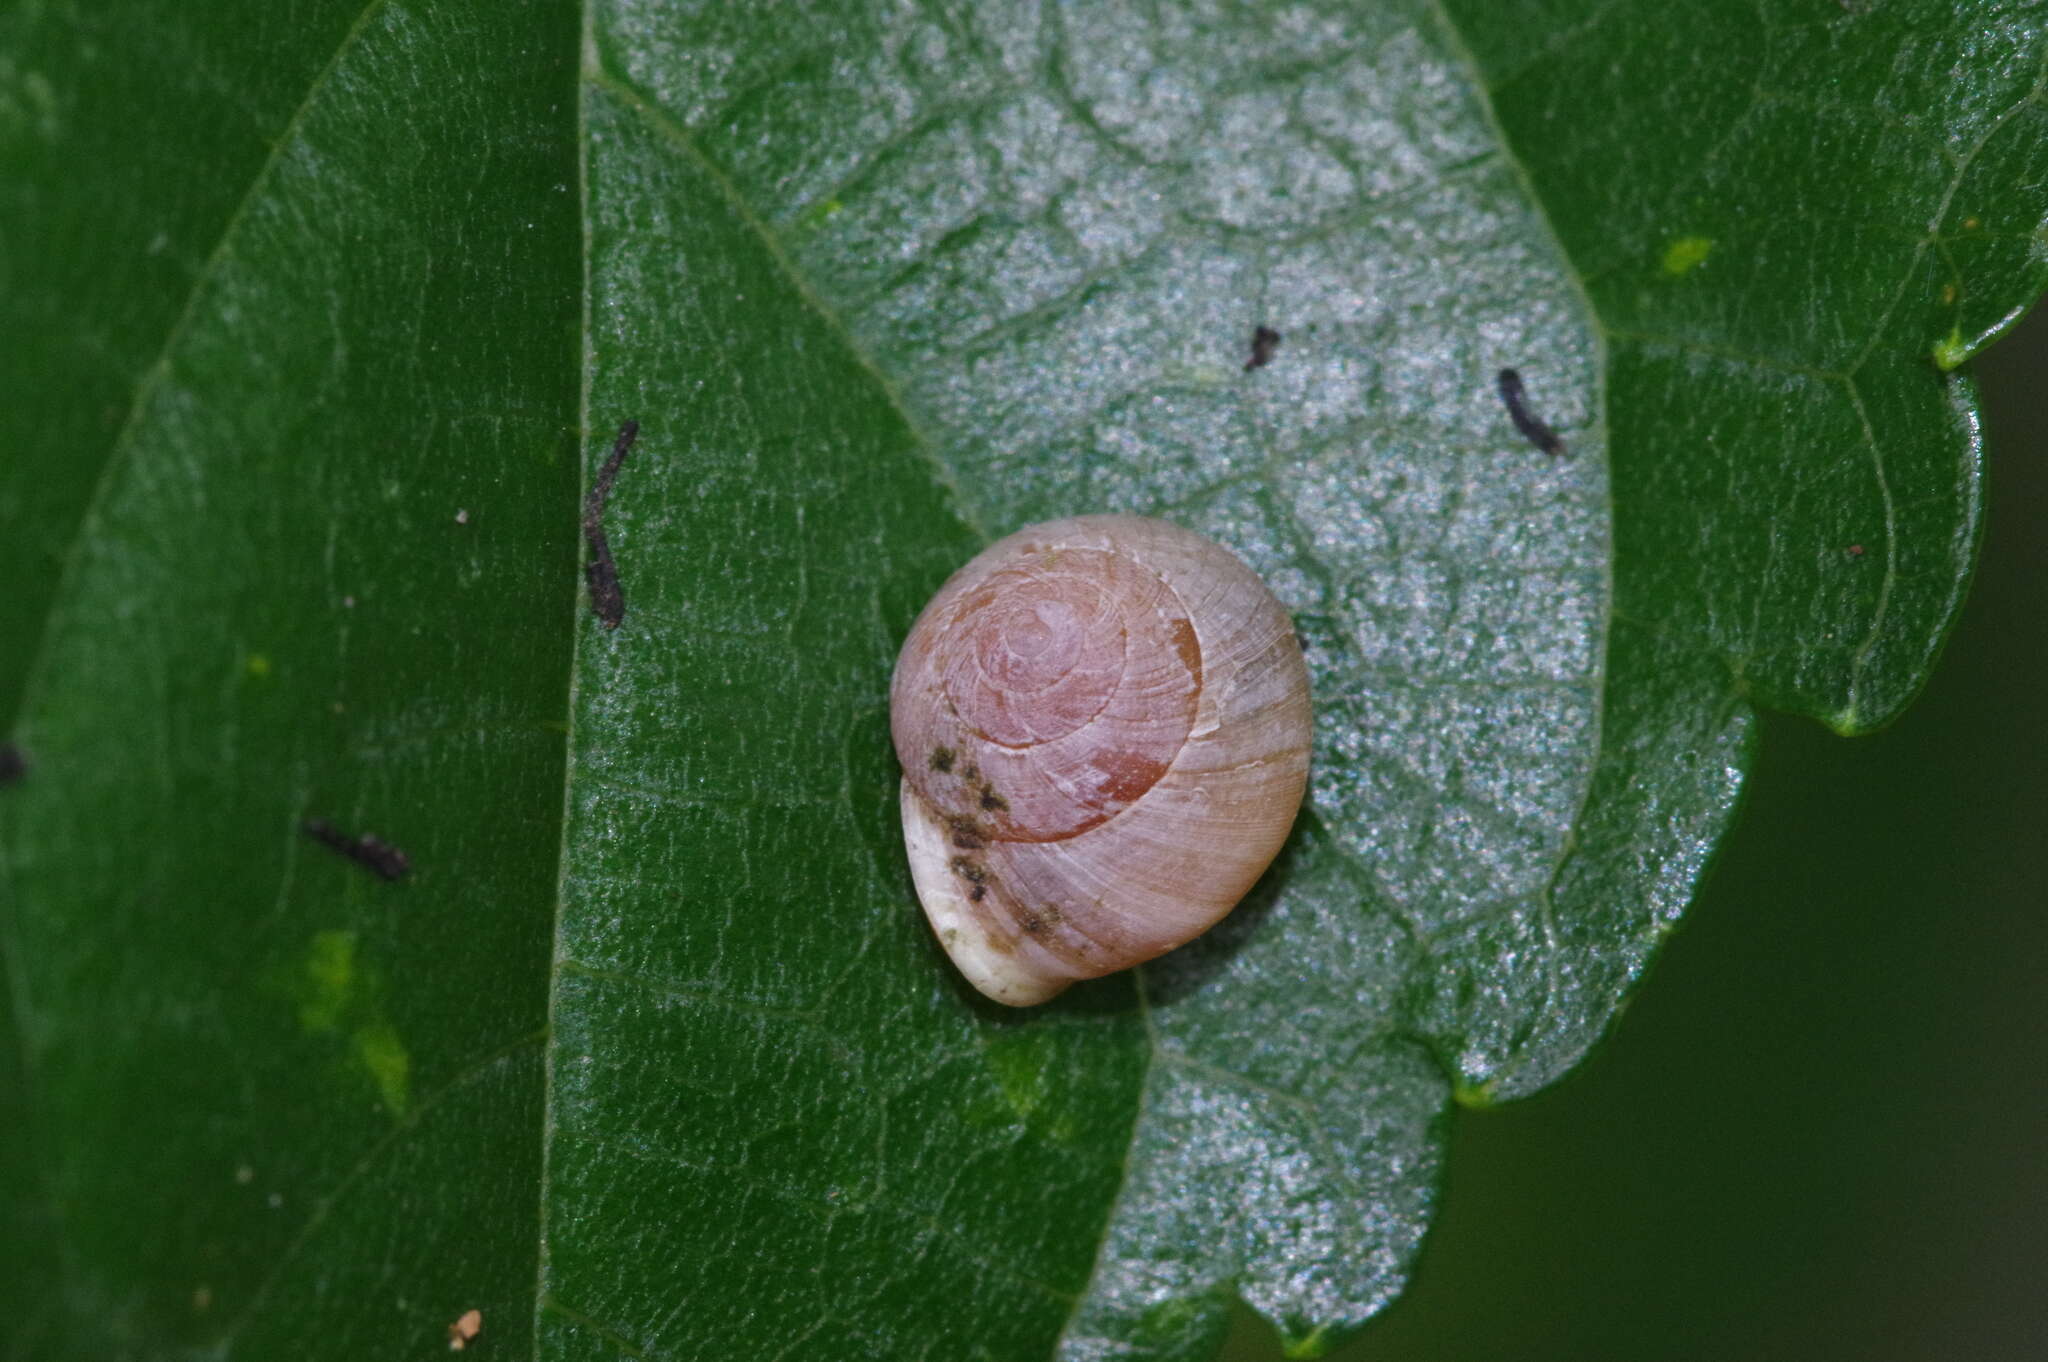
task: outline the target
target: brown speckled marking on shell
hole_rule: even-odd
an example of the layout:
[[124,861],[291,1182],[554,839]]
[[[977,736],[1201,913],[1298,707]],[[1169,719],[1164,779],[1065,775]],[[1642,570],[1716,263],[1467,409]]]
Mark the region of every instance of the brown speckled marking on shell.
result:
[[1073,983],[1150,959],[1204,931],[1234,906],[1282,846],[1304,794],[1311,734],[1307,673],[1289,615],[1254,574],[1224,548],[1166,522],[1128,516],[1090,516],[1033,526],[996,543],[953,576],[923,612],[901,651],[892,690],[892,734],[905,771],[901,798],[908,854],[922,904],[948,954],[982,993],[1015,1006],[1042,1002]]

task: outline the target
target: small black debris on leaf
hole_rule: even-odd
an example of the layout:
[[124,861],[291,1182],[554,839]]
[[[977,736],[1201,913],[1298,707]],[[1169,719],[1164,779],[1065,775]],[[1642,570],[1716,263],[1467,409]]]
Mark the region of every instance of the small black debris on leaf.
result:
[[1281,333],[1261,324],[1254,331],[1250,357],[1244,366],[1246,372],[1263,367],[1271,361],[1283,337]]
[[324,819],[315,818],[303,821],[302,829],[307,835],[337,853],[357,862],[387,881],[395,881],[406,875],[411,869],[409,857],[402,851],[369,834],[351,838]]
[[22,780],[28,771],[28,762],[25,754],[16,743],[0,743],[0,786],[12,785]]
[[1554,456],[1562,456],[1567,452],[1564,443],[1554,430],[1533,414],[1526,405],[1526,394],[1519,373],[1510,367],[1498,371],[1497,384],[1500,396],[1518,432],[1544,453]]
[[584,501],[582,527],[591,554],[585,572],[593,610],[606,629],[615,629],[622,621],[625,607],[617,570],[603,528],[602,519],[607,500],[622,463],[637,437],[638,421],[628,420],[621,427],[612,450]]

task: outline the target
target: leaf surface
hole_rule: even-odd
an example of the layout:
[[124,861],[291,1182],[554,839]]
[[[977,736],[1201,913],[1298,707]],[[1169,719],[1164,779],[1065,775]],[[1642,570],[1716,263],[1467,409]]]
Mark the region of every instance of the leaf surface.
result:
[[[627,3],[559,6],[151,7],[107,30],[26,12],[6,21],[10,260],[9,363],[40,380],[0,417],[0,565],[10,580],[0,690],[31,773],[0,796],[0,943],[13,1043],[0,1067],[0,1208],[55,1251],[0,1250],[11,1353],[363,1354],[437,1351],[466,1308],[506,1356],[1200,1357],[1239,1294],[1312,1356],[1394,1296],[1429,1217],[1448,1106],[1532,1091],[1582,1056],[1681,909],[1735,803],[1756,699],[1860,730],[1893,716],[1923,681],[1966,579],[1979,505],[1974,406],[1954,368],[2042,287],[2041,34],[1992,5],[1833,7],[1776,19],[1618,5],[906,7]],[[884,701],[895,648],[929,592],[985,541],[1029,521],[1090,509],[1164,514],[1234,547],[1297,612],[1320,714],[1311,804],[1281,862],[1224,928],[1163,962],[1019,1015],[974,998],[928,938],[902,865]],[[576,594],[580,485],[626,419],[642,428],[604,514],[627,614],[607,631]],[[402,847],[414,869],[392,883],[301,834],[308,817]],[[1568,452],[1553,458],[1516,432],[1495,383],[1512,366]],[[1255,326],[1283,333],[1270,364],[1247,368]],[[73,458],[28,458],[69,420]]]

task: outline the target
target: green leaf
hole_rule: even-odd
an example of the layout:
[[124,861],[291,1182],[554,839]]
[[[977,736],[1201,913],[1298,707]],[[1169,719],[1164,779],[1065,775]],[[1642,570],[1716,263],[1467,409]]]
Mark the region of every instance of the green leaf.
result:
[[[0,1086],[3,1350],[19,1356],[423,1354],[471,1307],[500,1356],[1200,1357],[1240,1295],[1314,1356],[1396,1294],[1429,1217],[1448,1107],[1533,1091],[1583,1056],[1682,909],[1735,803],[1757,700],[1860,731],[1894,716],[1924,680],[1966,578],[1978,522],[1978,436],[1962,363],[2048,283],[2040,34],[1991,5],[1805,6],[1796,14],[1564,2],[1311,8],[745,5],[469,3],[236,4],[0,18],[2,347],[24,397],[1,408],[0,706],[32,769],[0,798]],[[1221,930],[1174,957],[1019,1015],[973,997],[928,938],[902,865],[884,699],[895,649],[924,598],[988,538],[1036,518],[1102,508],[1162,514],[1219,537],[1295,609],[1319,699],[1313,799],[1282,862]],[[629,418],[642,428],[605,513],[627,615],[607,631],[578,597],[579,477]],[[301,833],[308,818],[401,847],[413,870],[391,883]],[[1516,432],[1494,383],[1511,366],[1568,451],[1553,458]],[[1245,367],[1256,325],[1284,333],[1271,364]]]
[[[5,623],[11,728],[33,766],[6,798],[0,932],[24,1085],[4,1141],[7,1186],[33,1208],[9,1243],[0,1352],[29,1357],[164,1356],[187,1347],[255,1357],[445,1347],[441,1329],[474,1304],[506,1335],[533,1292],[549,964],[575,590],[579,325],[575,21],[544,5],[267,7],[162,5],[83,15],[14,8],[5,45],[14,80],[56,90],[46,124],[8,128],[8,373],[35,375],[4,408],[5,581],[40,599],[32,619]],[[412,878],[388,885],[300,834],[306,817],[380,836],[412,857]]]

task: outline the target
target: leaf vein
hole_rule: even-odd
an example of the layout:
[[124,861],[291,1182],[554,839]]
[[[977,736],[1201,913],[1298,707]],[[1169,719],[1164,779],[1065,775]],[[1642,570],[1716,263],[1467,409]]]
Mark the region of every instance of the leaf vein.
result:
[[828,305],[777,234],[742,195],[728,173],[703,151],[692,132],[670,113],[600,65],[586,74],[587,84],[624,104],[717,186],[739,220],[756,236],[796,293],[884,395],[930,467],[935,482],[945,491],[959,517],[985,541],[990,537],[971,509],[950,467],[937,456],[934,445],[912,417],[897,384],[886,375],[837,310]]
[[547,1036],[538,1030],[499,1048],[475,1061],[411,1105],[393,1127],[372,1143],[328,1192],[318,1198],[295,1235],[275,1257],[267,1275],[216,1340],[218,1350],[224,1357],[243,1329],[254,1320],[268,1296],[345,1197],[364,1181],[370,1171],[425,1121],[426,1116],[454,1094],[528,1048],[540,1048]]

